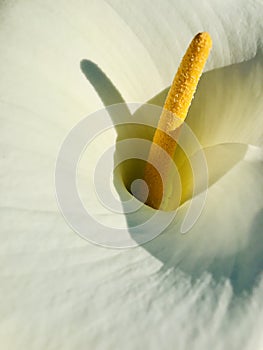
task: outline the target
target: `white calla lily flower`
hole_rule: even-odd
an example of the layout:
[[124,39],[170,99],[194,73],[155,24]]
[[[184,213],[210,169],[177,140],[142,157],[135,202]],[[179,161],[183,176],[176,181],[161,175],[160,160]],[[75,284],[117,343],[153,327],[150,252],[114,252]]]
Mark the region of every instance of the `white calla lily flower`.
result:
[[[180,1],[83,1],[49,1],[4,1],[0,5],[1,82],[0,87],[1,123],[1,286],[2,290],[0,340],[5,349],[133,349],[229,349],[262,350],[263,297],[262,260],[263,188],[262,41],[262,4],[258,1]],[[70,130],[86,116],[112,103],[134,101],[162,106],[166,92],[186,48],[193,36],[200,31],[208,31],[213,39],[213,50],[186,120],[200,142],[208,165],[209,186],[206,204],[198,220],[185,236],[179,232],[191,196],[187,190],[188,183],[183,183],[186,193],[174,221],[158,237],[142,246],[126,250],[109,249],[91,244],[75,234],[65,221],[57,205],[54,182],[56,159],[62,142]],[[116,134],[101,137],[101,147],[106,148]],[[105,221],[118,223],[114,213]],[[83,166],[79,175],[85,179],[87,169]],[[113,81],[118,90],[114,90],[106,75]],[[141,217],[150,209],[143,205]],[[124,193],[125,187],[121,181],[117,184]],[[96,151],[90,163],[96,165]]]

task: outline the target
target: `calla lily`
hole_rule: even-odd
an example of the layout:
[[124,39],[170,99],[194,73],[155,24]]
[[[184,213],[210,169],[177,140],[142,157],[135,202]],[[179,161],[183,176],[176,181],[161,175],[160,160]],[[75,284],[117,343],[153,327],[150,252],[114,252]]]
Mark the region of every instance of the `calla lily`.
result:
[[[1,284],[2,290],[0,339],[5,349],[122,349],[261,349],[263,345],[261,326],[263,321],[262,236],[262,158],[262,42],[261,3],[251,1],[180,2],[136,1],[131,3],[114,1],[44,1],[2,2],[0,35],[1,51],[1,215]],[[108,249],[91,244],[74,234],[61,215],[55,198],[54,171],[59,148],[68,131],[85,116],[103,107],[103,102],[81,72],[79,62],[86,58],[100,67],[114,83],[124,100],[162,105],[167,89],[190,39],[203,29],[210,32],[214,42],[213,50],[186,121],[196,135],[206,156],[209,173],[209,185],[207,201],[200,218],[186,235],[180,235],[180,228],[187,206],[188,196],[179,208],[177,217],[160,236],[145,245],[126,250]],[[81,177],[86,176],[86,169],[82,169]],[[119,187],[126,191],[123,183]]]

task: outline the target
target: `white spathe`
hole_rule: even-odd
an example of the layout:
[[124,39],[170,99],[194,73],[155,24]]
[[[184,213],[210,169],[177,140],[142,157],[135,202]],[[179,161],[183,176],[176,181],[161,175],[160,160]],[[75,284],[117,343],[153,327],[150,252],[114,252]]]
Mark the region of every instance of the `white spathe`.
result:
[[[263,320],[263,286],[260,274],[262,270],[262,150],[262,42],[262,3],[254,1],[189,1],[187,7],[183,1],[137,1],[133,2],[109,1],[23,1],[1,2],[0,7],[0,31],[1,63],[0,67],[1,141],[1,235],[0,258],[1,264],[0,341],[4,349],[97,349],[233,349],[260,350],[263,346],[261,327]],[[61,143],[71,127],[88,114],[102,107],[102,103],[80,70],[79,63],[85,57],[98,64],[114,82],[126,101],[145,102],[169,85],[187,45],[195,34],[203,29],[210,32],[214,42],[212,54],[206,68],[209,72],[204,76],[189,115],[189,123],[205,148],[211,171],[218,166],[214,156],[234,154],[233,143],[245,144],[245,149],[223,175],[220,169],[214,174],[203,214],[190,232],[183,236],[176,232],[180,219],[161,236],[144,246],[126,251],[113,250],[97,247],[79,238],[66,224],[57,207],[54,185],[54,170],[56,157]],[[180,210],[183,216],[184,205]]]

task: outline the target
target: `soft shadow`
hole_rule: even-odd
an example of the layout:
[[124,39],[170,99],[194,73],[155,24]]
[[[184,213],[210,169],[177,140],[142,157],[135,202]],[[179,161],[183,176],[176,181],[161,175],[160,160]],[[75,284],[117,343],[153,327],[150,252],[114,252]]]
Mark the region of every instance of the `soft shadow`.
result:
[[[186,156],[184,163],[179,167],[180,171],[182,187],[182,192],[181,205],[192,198],[193,190],[194,185],[196,196],[207,189],[207,184],[202,177],[202,173],[195,173],[193,177],[192,166],[198,161],[200,152],[203,152],[206,159],[208,171],[208,186],[210,187],[218,181],[243,159],[246,153],[248,146],[244,144],[234,143],[225,143],[203,148],[192,155],[189,159]],[[196,166],[198,168],[198,162]],[[177,162],[175,158],[175,163]]]
[[[176,272],[178,268],[192,276],[193,280],[198,279],[204,271],[210,272],[216,281],[220,281],[225,278],[229,278],[236,294],[251,291],[263,269],[261,253],[261,248],[263,217],[261,211],[254,221],[246,248],[238,253],[226,259],[215,257],[203,264],[198,267],[198,260],[195,265],[187,261],[188,257],[184,255],[188,250],[178,237],[178,224],[182,218],[177,217],[174,227],[174,231],[165,232],[154,240],[144,245],[146,250],[162,262],[164,271],[172,269]],[[205,113],[215,113],[212,101],[218,98],[219,92],[232,95],[236,80],[235,76],[231,77],[232,71],[230,66],[203,74],[199,84],[197,95],[191,106],[187,120],[190,126],[195,130],[195,126],[198,122],[199,116]],[[213,146],[209,145],[204,149],[209,169],[209,185],[214,184],[236,165],[245,155],[247,146],[240,143],[232,144],[220,144]],[[120,93],[109,79],[95,63],[84,59],[81,63],[81,70],[97,92],[106,107],[118,103],[123,103],[124,101]],[[145,133],[145,129],[125,126],[117,128],[118,139],[126,139],[132,137],[144,138],[151,140],[154,132],[151,128]],[[136,175],[140,174],[139,168],[142,169],[142,164],[136,162],[123,165],[118,171],[118,176],[122,177],[127,186],[132,180],[128,173],[134,168],[138,168]],[[182,177],[184,190],[183,197],[183,202],[192,197],[192,180],[183,181],[192,177],[187,175]],[[182,168],[182,174],[185,175],[191,171],[189,164],[184,158],[183,152],[179,148],[177,156]],[[147,102],[161,107],[165,100],[169,87]],[[249,68],[250,62],[246,62],[235,65],[234,72],[242,70],[245,75],[249,74]],[[216,125],[204,125],[203,132],[196,135],[202,139],[205,132],[216,133]],[[127,223],[130,228],[134,225],[134,220],[127,214]],[[199,192],[203,192],[202,179],[197,180]],[[132,117],[128,107],[124,108],[125,116]],[[111,114],[113,125],[120,120]],[[128,197],[120,193],[121,200]],[[217,121],[220,123],[220,114]],[[125,177],[130,179],[125,182]],[[135,113],[141,113],[140,109]]]
[[[202,242],[207,246],[200,249],[198,242],[195,237],[189,238],[180,237],[180,233],[175,231],[178,227],[175,222],[175,228],[174,232],[170,231],[164,233],[151,242],[147,243],[144,247],[161,261],[163,262],[162,271],[164,273],[174,271],[175,274],[179,270],[191,277],[193,283],[199,280],[204,274],[210,273],[216,283],[220,283],[227,279],[231,282],[234,294],[238,296],[252,293],[254,288],[257,284],[262,276],[263,270],[262,247],[263,233],[262,229],[263,225],[263,211],[261,210],[255,217],[251,226],[248,230],[248,239],[244,247],[237,252],[230,255],[220,254],[213,256],[198,255],[198,249],[204,252],[212,247],[213,242],[207,236],[207,242]],[[195,240],[195,243],[189,241],[192,239]]]
[[[130,124],[121,125],[122,122],[134,119],[143,120],[144,116],[143,107],[137,110],[132,115],[128,107],[124,102],[124,100],[121,94],[115,86],[102,70],[94,62],[85,59],[81,61],[80,66],[81,70],[85,76],[92,85],[96,91],[107,110],[117,133],[117,137],[116,141],[120,141],[135,138],[148,140],[152,140],[154,132],[154,128],[148,127],[134,123]],[[129,188],[132,181],[136,178],[141,178],[142,176],[144,165],[144,161],[134,160],[128,160],[119,166],[117,174],[121,173],[122,180],[124,181],[126,187]],[[116,142],[115,165],[118,158],[125,156],[124,151],[127,151]],[[119,108],[113,108],[109,106],[118,104]],[[125,194],[121,193],[120,195],[125,197],[123,199],[128,200]],[[116,183],[116,176],[114,179],[114,183]],[[147,126],[147,121],[144,122]]]
[[235,263],[233,267],[232,272],[230,277],[233,282],[233,285],[239,290],[249,290],[253,287],[254,283],[258,280],[263,271],[262,245],[263,237],[263,209],[255,216],[250,229],[250,238],[246,248],[242,250],[239,254],[237,254]]
[[93,62],[85,59],[81,61],[80,66],[81,70],[86,77],[95,89],[104,105],[105,106],[113,105],[114,104],[121,103],[125,102],[123,98],[120,93],[103,71]]

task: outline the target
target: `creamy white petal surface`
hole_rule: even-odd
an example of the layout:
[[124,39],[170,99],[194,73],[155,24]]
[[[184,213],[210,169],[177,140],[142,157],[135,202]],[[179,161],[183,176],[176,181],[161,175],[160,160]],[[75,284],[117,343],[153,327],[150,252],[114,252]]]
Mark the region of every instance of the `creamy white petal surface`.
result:
[[[119,14],[122,19],[133,31],[143,43],[159,71],[165,85],[167,86],[178,67],[181,58],[189,41],[189,37],[193,37],[197,33],[203,31],[208,31],[211,35],[213,39],[213,54],[208,63],[207,69],[224,66],[234,63],[249,59],[255,55],[259,46],[262,46],[262,22],[260,18],[262,11],[262,4],[258,1],[222,1],[218,0],[212,1],[198,1],[192,0],[188,1],[186,6],[184,0],[162,2],[158,1],[154,2],[137,0],[130,4],[116,0],[108,0],[114,10]],[[177,55],[179,51],[182,55]]]
[[[262,44],[261,3],[256,1],[198,1],[190,1],[188,7],[181,1],[164,4],[158,1],[138,1],[131,3],[115,1],[35,1],[1,2],[0,9],[1,82],[0,87],[1,125],[0,135],[1,149],[1,219],[0,264],[1,268],[0,341],[5,349],[129,349],[233,349],[260,350],[263,346],[262,332],[263,310],[262,257],[262,133],[262,57],[260,51]],[[88,114],[102,107],[101,101],[80,70],[80,60],[87,58],[99,65],[114,82],[126,101],[136,100],[144,102],[167,87],[192,36],[202,30],[210,31],[214,41],[214,49],[207,66],[208,73],[203,77],[189,116],[189,121],[204,147],[210,169],[211,181],[206,206],[196,225],[184,236],[177,232],[188,203],[182,205],[174,222],[161,236],[144,246],[125,251],[101,248],[84,241],[68,227],[57,207],[54,185],[54,167],[59,148],[69,129]],[[218,165],[215,159],[224,155],[227,160]],[[244,144],[240,148],[232,143]]]

